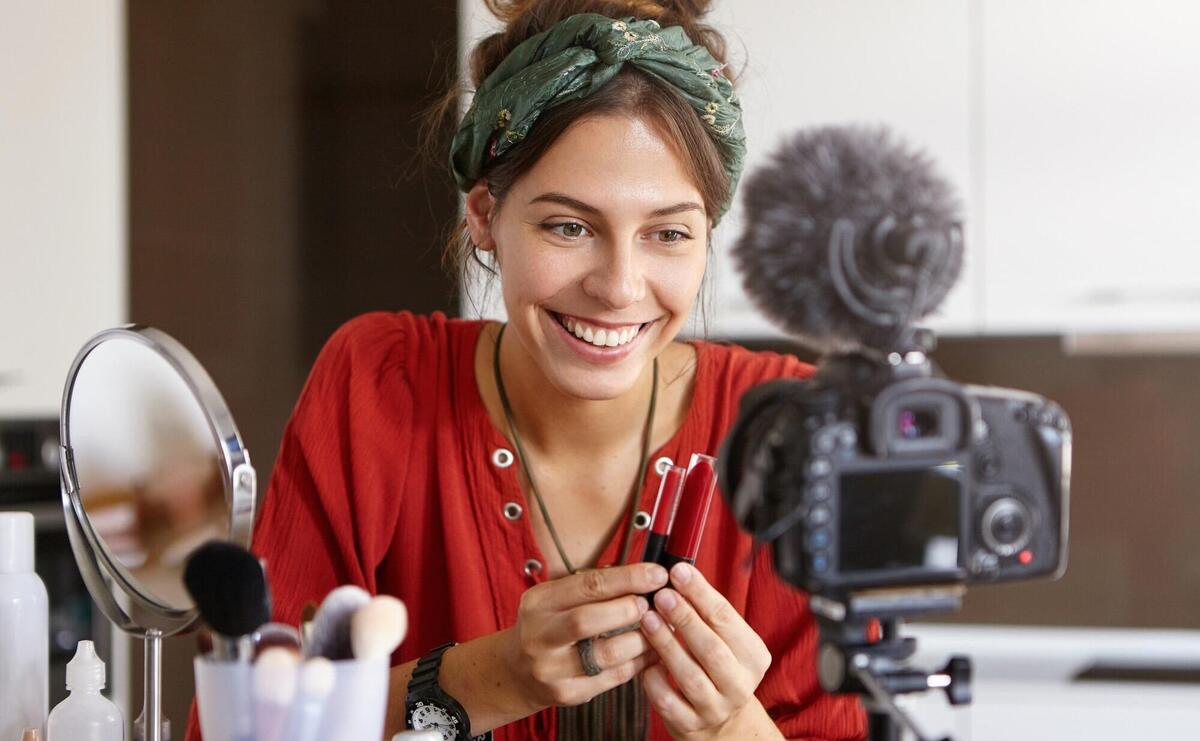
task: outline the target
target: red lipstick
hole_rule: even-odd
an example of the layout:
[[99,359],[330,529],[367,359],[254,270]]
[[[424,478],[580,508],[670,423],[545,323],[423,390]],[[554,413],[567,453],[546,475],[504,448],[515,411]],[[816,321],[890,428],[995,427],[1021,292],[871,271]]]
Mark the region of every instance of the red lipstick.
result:
[[670,525],[669,536],[664,550],[657,562],[669,569],[680,561],[694,564],[697,555],[717,481],[716,468],[716,459],[711,456],[697,453],[692,455],[677,506],[675,515]]
[[658,562],[664,550],[679,501],[679,496],[683,488],[687,471],[683,467],[671,465],[666,468],[662,476],[642,560],[646,562]]

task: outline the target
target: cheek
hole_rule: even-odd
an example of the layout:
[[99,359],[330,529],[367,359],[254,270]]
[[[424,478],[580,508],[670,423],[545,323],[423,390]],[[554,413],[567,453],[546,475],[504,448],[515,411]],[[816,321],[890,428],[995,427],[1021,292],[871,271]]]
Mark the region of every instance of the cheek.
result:
[[503,290],[510,314],[526,305],[540,303],[557,295],[582,279],[580,261],[568,252],[540,249],[535,245],[521,245],[507,250],[500,271]]
[[669,260],[657,268],[655,282],[657,296],[660,303],[676,313],[687,314],[697,297],[704,277],[707,262],[706,254],[702,252],[697,255]]

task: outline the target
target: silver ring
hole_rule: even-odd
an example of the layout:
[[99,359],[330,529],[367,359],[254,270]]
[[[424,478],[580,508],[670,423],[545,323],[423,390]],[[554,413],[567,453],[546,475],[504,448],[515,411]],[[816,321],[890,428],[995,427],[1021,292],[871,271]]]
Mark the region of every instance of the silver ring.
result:
[[587,676],[592,677],[599,675],[603,670],[596,661],[593,652],[594,638],[586,638],[576,642],[576,647],[579,654],[584,671]]

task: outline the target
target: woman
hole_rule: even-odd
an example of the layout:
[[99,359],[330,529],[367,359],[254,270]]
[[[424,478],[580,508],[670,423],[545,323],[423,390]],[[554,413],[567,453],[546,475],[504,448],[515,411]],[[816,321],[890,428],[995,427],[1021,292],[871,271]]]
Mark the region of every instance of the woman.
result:
[[[768,379],[809,373],[793,358],[676,338],[696,303],[707,265],[711,229],[730,203],[743,155],[740,107],[723,73],[721,38],[701,24],[697,0],[656,3],[592,0],[488,1],[508,26],[479,44],[470,61],[477,93],[452,145],[451,165],[467,201],[454,260],[463,269],[472,255],[497,268],[509,324],[378,313],[359,317],[338,330],[322,352],[288,424],[253,546],[268,562],[279,620],[296,624],[303,605],[348,582],[405,600],[411,625],[392,672],[388,733],[405,728],[407,694],[425,701],[423,721],[458,722],[498,738],[860,738],[866,725],[856,700],[823,694],[815,678],[816,628],[803,596],[777,581],[766,550],[754,550],[721,501],[715,501],[695,568],[637,564],[659,480],[654,464],[664,457],[685,465],[693,452],[716,454],[745,390]],[[652,611],[640,595],[661,587]]]

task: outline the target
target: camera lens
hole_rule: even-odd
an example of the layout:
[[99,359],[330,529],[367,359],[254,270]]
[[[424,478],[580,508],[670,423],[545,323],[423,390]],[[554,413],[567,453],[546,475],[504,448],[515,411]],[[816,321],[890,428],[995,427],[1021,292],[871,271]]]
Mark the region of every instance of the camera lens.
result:
[[938,434],[938,416],[934,409],[902,409],[897,416],[897,433],[902,439],[911,440],[926,438]]
[[1020,501],[1010,497],[1006,497],[993,502],[984,513],[982,523],[982,533],[984,541],[992,551],[1002,556],[1010,556],[1025,546],[1031,537],[1032,523],[1029,511]]

